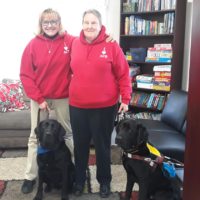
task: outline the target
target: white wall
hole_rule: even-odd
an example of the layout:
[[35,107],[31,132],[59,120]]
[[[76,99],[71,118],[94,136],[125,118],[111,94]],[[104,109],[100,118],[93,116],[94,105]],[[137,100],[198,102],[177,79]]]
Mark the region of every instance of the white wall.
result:
[[[63,24],[65,29],[70,33],[74,35],[79,35],[81,28],[82,15],[85,9],[94,8],[98,9],[101,13],[103,22],[109,30],[107,32],[111,34],[118,41],[119,27],[119,4],[120,0],[75,0],[71,1],[65,0],[8,0],[0,2],[0,17],[1,21],[0,26],[1,26],[0,35],[0,81],[3,78],[12,78],[19,79],[19,74],[20,62],[22,53],[26,45],[34,35],[37,30],[38,19],[39,15],[44,9],[48,8],[52,8],[57,10],[61,15]],[[116,16],[118,20],[115,21]],[[112,21],[114,20],[114,24]]]
[[[1,21],[0,26],[1,26],[0,35],[0,81],[4,78],[13,78],[18,79],[19,75],[20,61],[22,53],[26,45],[34,35],[35,31],[36,33],[39,14],[45,9],[50,7],[57,10],[61,15],[63,24],[65,29],[70,33],[74,35],[79,35],[81,28],[82,15],[84,11],[89,8],[94,8],[98,9],[101,13],[103,22],[107,29],[107,33],[113,36],[115,40],[119,41],[120,19],[120,0],[75,0],[71,1],[65,0],[8,0],[0,2],[0,17]],[[191,5],[193,0],[188,0],[186,25],[184,59],[183,70],[183,77],[182,88],[187,90],[188,86],[188,77],[190,60],[191,22]]]
[[192,23],[192,10],[193,12],[192,6],[193,4],[193,0],[189,0],[187,1],[186,16],[185,33],[184,50],[183,68],[182,81],[182,89],[186,91],[188,91],[189,83],[189,78],[190,60],[191,42]]

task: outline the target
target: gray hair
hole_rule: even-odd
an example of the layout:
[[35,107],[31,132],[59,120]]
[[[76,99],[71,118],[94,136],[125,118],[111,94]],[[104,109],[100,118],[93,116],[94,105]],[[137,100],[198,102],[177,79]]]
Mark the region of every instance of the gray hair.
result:
[[86,14],[92,14],[96,16],[98,18],[100,26],[102,26],[102,19],[101,15],[99,11],[95,9],[91,9],[87,10],[83,13],[82,22],[83,23],[84,18]]
[[50,8],[46,9],[41,13],[41,14],[39,18],[38,29],[38,33],[37,33],[38,35],[43,34],[44,34],[42,27],[42,23],[45,16],[54,16],[58,18],[56,19],[58,19],[60,23],[60,27],[59,34],[63,34],[64,31],[61,23],[61,18],[60,14],[56,11]]

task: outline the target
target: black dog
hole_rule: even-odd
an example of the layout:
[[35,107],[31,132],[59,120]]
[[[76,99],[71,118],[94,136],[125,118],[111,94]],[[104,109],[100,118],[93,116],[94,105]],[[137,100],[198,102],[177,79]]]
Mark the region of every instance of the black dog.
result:
[[122,158],[123,165],[127,173],[127,180],[125,196],[120,198],[126,200],[130,200],[133,187],[134,183],[139,183],[139,200],[147,200],[151,199],[160,200],[180,200],[181,196],[179,182],[176,176],[172,178],[167,174],[166,176],[163,172],[163,157],[161,156],[152,155],[150,151],[148,145],[152,148],[157,151],[155,148],[148,144],[148,133],[143,125],[139,124],[133,119],[124,119],[118,123],[116,129],[117,135],[115,140],[116,144],[121,147],[124,152]]
[[61,189],[61,200],[69,200],[68,195],[72,190],[74,181],[75,173],[74,165],[72,162],[70,150],[68,148],[65,144],[63,136],[65,135],[65,131],[61,124],[57,121],[52,119],[48,119],[39,123],[39,124],[35,130],[35,132],[39,142],[37,158],[38,168],[38,176],[39,174],[38,187],[37,192],[34,200],[42,200],[43,196],[43,183],[47,183],[46,184],[45,192],[50,192],[54,188]]

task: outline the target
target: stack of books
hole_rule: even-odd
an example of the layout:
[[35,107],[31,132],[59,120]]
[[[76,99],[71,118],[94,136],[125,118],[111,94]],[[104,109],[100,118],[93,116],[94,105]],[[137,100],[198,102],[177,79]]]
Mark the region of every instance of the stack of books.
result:
[[170,63],[172,58],[172,48],[171,44],[154,44],[154,47],[149,47],[147,51],[147,56],[145,60],[147,62],[163,62]]
[[157,65],[153,67],[154,74],[153,81],[153,89],[155,90],[170,91],[171,74],[171,65]]
[[153,89],[153,75],[149,74],[140,74],[142,75],[138,75],[136,76],[137,88],[152,89]]

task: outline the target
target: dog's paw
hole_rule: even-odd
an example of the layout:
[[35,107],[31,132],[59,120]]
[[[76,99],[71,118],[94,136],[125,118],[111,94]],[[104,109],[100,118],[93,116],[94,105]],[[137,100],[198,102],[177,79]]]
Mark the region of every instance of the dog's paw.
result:
[[36,196],[32,199],[35,200],[42,200],[42,197]]
[[121,200],[130,200],[130,198],[127,198],[125,194],[125,192],[121,192],[119,193],[120,199]]
[[51,192],[52,189],[51,186],[46,185],[45,189],[44,190],[45,193],[47,193]]
[[67,197],[62,197],[61,200],[69,200],[69,199],[68,195]]

